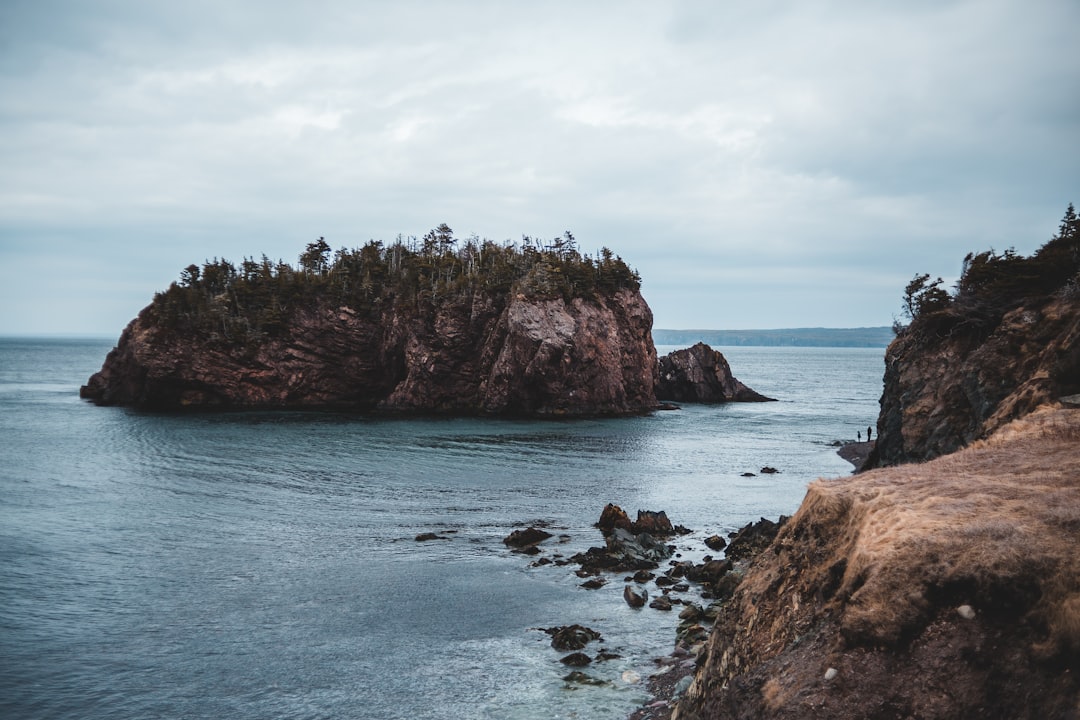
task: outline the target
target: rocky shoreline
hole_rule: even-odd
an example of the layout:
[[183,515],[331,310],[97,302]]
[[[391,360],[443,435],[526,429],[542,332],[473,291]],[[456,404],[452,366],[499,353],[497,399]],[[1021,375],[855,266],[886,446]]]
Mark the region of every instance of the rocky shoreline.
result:
[[[618,581],[623,583],[622,599],[629,607],[677,613],[679,619],[671,653],[653,659],[657,671],[643,679],[651,697],[631,716],[633,720],[657,720],[670,717],[678,696],[687,688],[705,650],[713,624],[724,602],[731,597],[753,557],[770,544],[787,518],[774,522],[764,518],[729,533],[726,538],[715,534],[690,540],[695,531],[672,523],[664,511],[639,511],[634,521],[617,505],[607,504],[595,525],[605,543],[568,556],[559,551],[570,536],[551,533],[545,522],[515,529],[502,540],[511,552],[534,558],[529,565],[534,568],[576,566],[575,575],[583,581],[578,586],[593,590]],[[569,686],[603,685],[608,682],[588,672],[590,667],[620,657],[603,644],[602,634],[575,621],[559,626],[538,629],[551,636],[550,645],[557,654],[552,661],[561,663],[569,670],[562,680]],[[643,680],[633,671],[624,672],[622,680],[631,684]],[[445,539],[432,532],[415,538],[419,541]],[[698,563],[682,557],[704,550]]]
[[[868,471],[855,477],[815,482],[797,515],[774,522],[764,518],[720,537],[674,525],[663,511],[639,511],[636,520],[611,503],[603,509],[595,526],[603,543],[575,553],[561,551],[569,537],[539,523],[513,530],[503,540],[509,551],[530,558],[531,568],[572,566],[585,589],[622,582],[622,601],[644,612],[678,613],[672,652],[656,657],[652,674],[624,671],[621,682],[642,683],[649,697],[629,715],[629,720],[693,720],[707,717],[800,718],[815,714],[840,718],[883,717],[1073,717],[1080,700],[1080,637],[1075,626],[1080,569],[1074,556],[1079,467],[1074,447],[1080,436],[1080,413],[1051,407],[1019,422],[970,450],[916,467]],[[549,635],[553,662],[565,666],[567,688],[610,684],[596,668],[619,657],[595,630],[570,618],[565,625],[537,629]],[[1024,537],[982,542],[983,560],[959,562],[980,529],[1014,522]],[[949,497],[962,498],[973,477],[987,495],[978,515],[958,517],[949,508]],[[874,447],[867,443],[844,443],[841,454],[856,466]],[[1049,507],[1035,505],[1025,496],[1003,505],[993,498],[1043,492],[1056,499]],[[879,523],[896,514],[906,516],[900,538],[883,535]],[[863,592],[875,592],[891,609],[881,614],[857,600]],[[1000,549],[1021,542],[1027,554],[1006,568]],[[886,549],[884,560],[859,557],[861,542],[876,542]],[[935,552],[959,561],[936,571],[928,564]],[[1072,517],[1059,539],[1042,527]],[[860,529],[863,516],[876,518],[873,530]],[[899,578],[908,578],[910,595],[902,597]],[[845,540],[847,531],[870,540]],[[935,685],[935,672],[950,679]],[[697,552],[699,561],[682,559]]]

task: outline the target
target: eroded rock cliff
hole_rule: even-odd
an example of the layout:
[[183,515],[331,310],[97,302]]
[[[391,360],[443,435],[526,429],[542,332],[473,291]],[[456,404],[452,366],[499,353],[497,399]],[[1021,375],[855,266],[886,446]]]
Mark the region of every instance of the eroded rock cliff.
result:
[[1023,719],[1076,717],[1080,707],[1080,561],[1075,551],[1080,542],[1080,411],[1048,407],[1003,427],[990,437],[956,453],[927,463],[880,469],[852,477],[813,482],[799,511],[786,523],[771,546],[756,557],[730,601],[722,608],[693,682],[672,716],[679,719],[922,718],[926,720],[985,717]]
[[877,425],[878,439],[871,467],[932,459],[965,446],[1042,404],[1080,391],[1080,298],[1060,296],[1026,303],[1005,313],[992,329],[974,330],[958,327],[941,330],[914,325],[896,339],[887,350],[881,409]]
[[333,407],[407,412],[557,416],[630,414],[647,411],[655,407],[654,384],[657,357],[650,336],[652,313],[639,293],[626,289],[593,298],[531,299],[521,295],[508,298],[482,293],[445,301],[425,311],[405,313],[393,306],[372,315],[322,299],[294,314],[285,332],[258,344],[226,342],[203,334],[179,333],[158,325],[148,308],[128,326],[101,369],[85,385],[81,395],[96,402],[154,408],[201,407],[275,408]]
[[763,402],[773,400],[752,390],[733,376],[729,365],[723,354],[700,341],[692,347],[675,351],[659,359],[659,377],[656,388],[657,399],[664,401],[710,403],[741,402]]

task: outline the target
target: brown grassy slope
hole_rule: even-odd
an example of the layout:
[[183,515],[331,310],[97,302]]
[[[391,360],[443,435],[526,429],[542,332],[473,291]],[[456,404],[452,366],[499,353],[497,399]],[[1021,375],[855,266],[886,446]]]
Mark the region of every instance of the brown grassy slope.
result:
[[[924,464],[882,469],[849,478],[815,481],[800,508],[767,551],[760,555],[718,620],[706,660],[676,712],[676,718],[976,718],[1080,718],[1080,411],[1046,406],[961,451]],[[966,619],[958,608],[974,609],[974,618]]]

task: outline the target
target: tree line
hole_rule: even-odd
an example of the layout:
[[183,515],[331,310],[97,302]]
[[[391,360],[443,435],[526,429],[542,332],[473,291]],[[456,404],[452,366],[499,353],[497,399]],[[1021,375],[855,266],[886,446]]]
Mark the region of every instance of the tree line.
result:
[[[942,278],[930,280],[930,274],[916,274],[904,290],[902,312],[914,325],[941,330],[963,327],[976,330],[989,330],[996,326],[1005,313],[1032,300],[1057,294],[1063,297],[1080,300],[1080,221],[1071,202],[1055,235],[1030,256],[1019,255],[1012,247],[1000,253],[993,250],[968,254],[964,259],[959,280],[951,292],[942,287]],[[893,327],[898,333],[906,330],[898,321]]]
[[322,298],[365,314],[389,306],[398,311],[422,313],[444,303],[480,292],[506,297],[512,292],[535,298],[591,298],[623,289],[639,290],[641,277],[606,246],[593,255],[583,254],[570,231],[549,241],[523,235],[521,242],[495,242],[473,236],[461,241],[444,222],[420,238],[399,236],[394,242],[371,241],[359,248],[333,250],[323,237],[307,244],[295,267],[281,260],[245,258],[239,265],[218,258],[185,268],[167,290],[156,294],[149,310],[157,327],[179,331],[204,331],[226,339],[256,342],[284,331],[293,312]]

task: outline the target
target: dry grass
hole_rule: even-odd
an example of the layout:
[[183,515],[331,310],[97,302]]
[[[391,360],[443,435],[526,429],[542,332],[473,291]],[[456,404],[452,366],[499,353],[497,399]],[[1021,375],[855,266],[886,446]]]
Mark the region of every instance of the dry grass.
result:
[[672,717],[681,720],[704,718],[768,718],[776,720],[828,717],[841,719],[921,717],[930,720],[995,717],[1041,720],[1048,717],[1080,717],[1080,504],[1080,411],[1045,406],[964,450],[923,464],[899,466],[812,484],[803,503],[769,548],[755,558],[733,598],[722,609],[703,664]]
[[780,540],[789,548],[815,531],[806,525],[828,525],[830,558],[815,558],[815,564],[840,575],[834,598],[841,608],[841,630],[850,642],[890,645],[905,640],[942,607],[970,604],[978,612],[996,616],[1025,618],[1045,628],[1044,653],[1080,647],[1080,434],[1080,412],[1047,407],[1007,425],[991,437],[957,453],[927,463],[878,470],[851,478],[817,481],[810,486],[805,502]]

